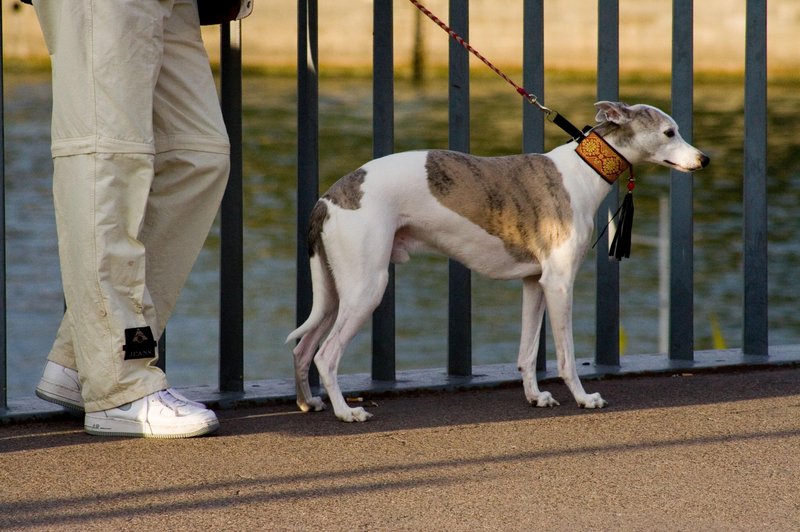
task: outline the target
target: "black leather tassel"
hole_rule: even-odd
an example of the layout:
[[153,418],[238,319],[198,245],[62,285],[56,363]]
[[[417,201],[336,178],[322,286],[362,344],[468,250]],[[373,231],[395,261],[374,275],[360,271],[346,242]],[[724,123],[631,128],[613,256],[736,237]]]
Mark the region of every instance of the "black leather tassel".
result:
[[613,256],[618,260],[631,257],[630,256],[633,216],[634,216],[634,209],[632,187],[630,187],[624,198],[620,208],[618,226],[609,249],[609,256]]

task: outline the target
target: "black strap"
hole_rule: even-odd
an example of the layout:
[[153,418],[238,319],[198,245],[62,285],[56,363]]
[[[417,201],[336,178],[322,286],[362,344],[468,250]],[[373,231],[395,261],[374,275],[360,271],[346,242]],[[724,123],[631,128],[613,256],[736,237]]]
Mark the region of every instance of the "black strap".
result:
[[572,138],[577,141],[581,140],[585,137],[584,133],[567,119],[557,112],[553,111],[548,117],[548,119],[567,133]]

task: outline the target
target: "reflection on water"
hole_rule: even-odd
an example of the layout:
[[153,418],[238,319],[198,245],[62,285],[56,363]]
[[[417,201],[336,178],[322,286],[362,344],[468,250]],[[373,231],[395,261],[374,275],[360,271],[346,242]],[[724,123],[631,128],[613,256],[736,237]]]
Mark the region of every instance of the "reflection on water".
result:
[[[282,341],[294,325],[296,102],[294,79],[249,76],[244,82],[245,300],[245,378],[251,380],[291,376],[290,350]],[[50,188],[49,129],[49,86],[47,74],[11,74],[6,77],[6,138],[9,395],[31,395],[63,310]],[[694,176],[695,248],[695,348],[710,348],[714,319],[730,347],[740,345],[742,314],[742,196],[743,90],[740,82],[696,84],[694,143],[712,157],[712,166]],[[796,129],[800,99],[797,84],[769,87],[769,183],[770,344],[797,343],[800,331],[792,276],[800,264],[800,248],[795,232],[800,223],[800,160],[792,134]],[[219,233],[215,227],[182,295],[168,330],[168,373],[174,385],[214,384],[217,378]],[[422,256],[397,267],[397,304],[398,369],[446,365],[447,277],[444,258]],[[320,167],[322,188],[371,158],[371,85],[367,79],[323,79],[320,84]],[[520,290],[517,282],[490,281],[473,276],[474,363],[515,362],[519,330]],[[621,309],[626,353],[652,353],[658,350],[658,273],[656,249],[635,244],[631,259],[621,263]],[[521,100],[496,78],[473,79],[471,146],[474,154],[491,155],[516,153],[521,147]],[[447,80],[435,80],[418,89],[398,80],[396,87],[396,150],[447,146]],[[659,197],[669,193],[669,173],[661,168],[643,164],[638,170],[636,234],[657,236]],[[575,293],[575,341],[577,356],[591,356],[594,349],[594,261],[591,253],[578,276]],[[548,80],[546,101],[578,124],[593,122],[594,85],[555,77]],[[635,83],[621,86],[622,99],[669,108],[669,83]],[[355,340],[340,369],[344,373],[370,371],[368,329]],[[564,141],[559,129],[548,125],[548,149]]]

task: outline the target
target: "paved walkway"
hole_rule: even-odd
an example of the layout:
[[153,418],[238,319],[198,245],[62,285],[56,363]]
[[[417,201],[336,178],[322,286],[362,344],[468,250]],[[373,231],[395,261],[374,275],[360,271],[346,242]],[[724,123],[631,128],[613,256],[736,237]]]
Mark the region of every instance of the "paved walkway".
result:
[[578,410],[561,384],[547,386],[563,406],[543,411],[526,406],[520,386],[488,390],[366,398],[365,403],[376,416],[365,424],[343,424],[330,413],[299,414],[290,404],[219,412],[222,426],[216,435],[197,439],[166,441],[91,437],[82,432],[81,418],[0,426],[0,529],[137,530],[733,530],[795,531],[800,529],[800,368],[787,368],[748,372],[612,379],[586,383],[589,390],[600,391],[612,406],[601,411]]

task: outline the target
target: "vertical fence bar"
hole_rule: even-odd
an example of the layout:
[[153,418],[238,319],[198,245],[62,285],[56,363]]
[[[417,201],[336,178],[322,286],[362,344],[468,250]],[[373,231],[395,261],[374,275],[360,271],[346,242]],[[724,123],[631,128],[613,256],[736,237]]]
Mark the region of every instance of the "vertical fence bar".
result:
[[0,411],[6,411],[8,406],[7,339],[7,310],[6,287],[7,280],[6,271],[6,244],[5,181],[5,170],[4,101],[4,78],[3,41],[2,34],[3,20],[2,9],[0,9]]
[[[671,243],[670,256],[670,308],[669,331],[669,358],[679,360],[694,360],[693,291],[693,179],[691,174],[671,169],[670,194]],[[671,112],[687,142],[692,142],[693,124],[693,0],[673,0],[672,57],[672,107]]]
[[[449,271],[448,358],[448,373],[452,375],[469,376],[472,370],[471,313],[471,272],[463,265],[451,259],[448,263]],[[468,153],[470,146],[469,93],[469,56],[467,50],[451,39],[449,45],[449,149]],[[449,0],[449,26],[466,40],[468,36],[469,0]]]
[[[373,10],[373,156],[377,158],[392,153],[394,149],[394,111],[393,40],[393,0],[375,0]],[[389,264],[389,279],[382,301],[373,315],[372,340],[372,378],[376,380],[394,380],[396,375],[395,312],[395,265]]]
[[[523,6],[523,86],[545,102],[544,69],[544,0],[525,0]],[[527,153],[540,153],[544,151],[544,113],[524,99],[522,103],[523,117],[523,150]]]
[[241,21],[235,21],[221,25],[221,94],[222,110],[231,145],[230,160],[230,175],[221,206],[220,282],[219,389],[223,392],[242,392],[244,387],[243,362],[243,219],[242,114]]
[[[544,81],[544,0],[525,0],[523,6],[523,86],[545,102]],[[528,102],[523,99],[523,151],[527,153],[544,153],[544,114]],[[537,363],[537,371],[546,371],[546,317],[542,322]]]
[[[596,254],[596,347],[595,360],[597,364],[612,365],[619,365],[619,262],[608,257],[609,244],[607,231],[598,242]],[[619,0],[600,0],[598,6],[598,55],[597,96],[599,100],[615,101],[619,99]],[[615,183],[607,197],[602,202],[596,216],[596,227],[601,228],[608,224],[609,214],[617,210],[619,185]]]
[[[317,0],[298,0],[297,80],[298,84],[297,135],[297,236],[296,322],[298,326],[302,324],[311,311],[312,301],[312,289],[308,250],[307,232],[311,212],[319,194],[319,139],[318,66],[318,9]],[[318,385],[319,378],[313,365],[308,379],[312,385]]]
[[156,362],[156,366],[164,372],[166,373],[166,349],[167,333],[167,329],[165,328],[162,333],[161,337],[157,340],[157,350],[158,358]]
[[744,200],[744,300],[743,353],[753,355],[768,356],[768,301],[767,224],[766,167],[767,145],[767,59],[766,55],[767,37],[767,0],[747,0],[745,69],[744,184],[743,196]]

